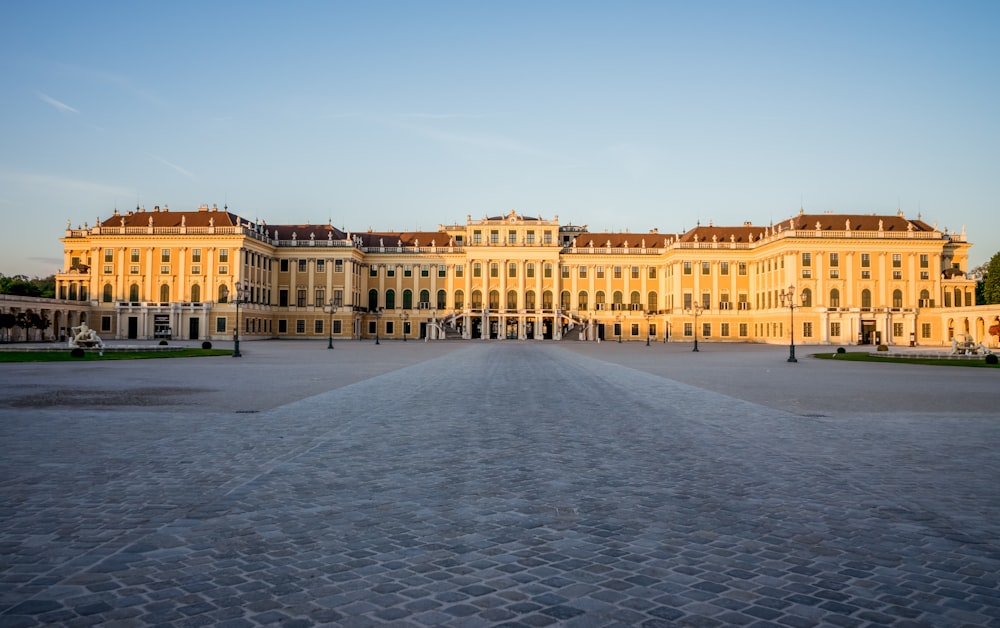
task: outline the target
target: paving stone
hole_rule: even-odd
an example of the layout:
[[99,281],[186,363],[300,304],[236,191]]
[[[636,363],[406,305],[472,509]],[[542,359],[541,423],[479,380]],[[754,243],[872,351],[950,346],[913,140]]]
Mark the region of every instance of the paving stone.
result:
[[[988,394],[940,404],[941,391],[990,390],[996,383],[977,369],[914,369],[810,360],[788,365],[776,347],[713,346],[695,356],[670,344],[650,347],[601,343],[387,343],[377,355],[366,342],[338,348],[336,357],[302,342],[249,343],[241,363],[223,359],[144,366],[102,362],[101,376],[126,391],[160,380],[201,389],[219,380],[218,391],[197,393],[202,405],[173,401],[161,406],[22,408],[5,404],[28,385],[38,390],[92,385],[61,364],[0,366],[0,554],[0,625],[314,625],[573,626],[654,625],[717,626],[1000,625],[1000,503],[997,498],[1000,429]],[[253,383],[279,376],[288,389],[254,413],[233,413],[233,398],[253,399]]]

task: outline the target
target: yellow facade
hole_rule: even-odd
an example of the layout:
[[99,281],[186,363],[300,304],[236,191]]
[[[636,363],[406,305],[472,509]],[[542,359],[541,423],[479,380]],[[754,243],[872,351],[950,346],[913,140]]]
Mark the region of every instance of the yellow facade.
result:
[[[240,335],[289,338],[407,338],[560,339],[566,337],[594,340],[788,342],[793,328],[796,342],[815,344],[946,344],[956,331],[954,314],[974,305],[974,281],[967,278],[969,246],[965,234],[949,233],[902,215],[796,215],[776,225],[699,226],[684,233],[596,233],[584,227],[514,213],[476,219],[426,232],[345,232],[328,225],[273,225],[249,221],[227,211],[203,206],[196,211],[142,210],[118,214],[91,227],[68,228],[63,239],[66,271],[57,275],[57,297],[89,303],[93,325],[105,338],[227,339],[236,331],[236,295],[240,295]],[[787,303],[788,294],[795,295],[794,310]]]

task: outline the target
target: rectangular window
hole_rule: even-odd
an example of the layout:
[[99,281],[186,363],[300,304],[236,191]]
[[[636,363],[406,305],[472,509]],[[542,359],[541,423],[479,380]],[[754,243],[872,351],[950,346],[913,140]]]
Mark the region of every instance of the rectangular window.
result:
[[495,278],[499,276],[499,266],[497,262],[492,262],[490,268],[490,276]]
[[334,289],[333,294],[334,304],[339,307],[343,305],[343,289]]
[[482,276],[482,267],[480,263],[475,263],[473,266],[473,277],[477,278]]
[[314,305],[319,306],[323,306],[327,305],[325,298],[325,289],[316,289],[314,296]]
[[811,269],[809,268],[803,268],[801,271],[801,277],[804,279],[810,279],[812,276]]
[[692,309],[693,299],[693,295],[690,293],[683,293],[683,309],[688,310]]
[[919,275],[921,280],[929,280],[929,272],[927,271],[920,271],[920,275]]
[[723,337],[730,337],[730,324],[726,322],[720,324],[720,335]]
[[404,277],[409,278],[413,276],[413,272],[412,265],[405,265],[404,268]]
[[702,335],[705,339],[712,335],[712,323],[703,322],[702,325]]
[[869,270],[862,270],[861,273],[861,278],[864,279],[870,279],[871,277],[871,271]]
[[395,265],[389,265],[386,270],[386,274],[387,278],[391,278],[395,277]]
[[139,274],[139,266],[137,265],[131,265],[130,268],[130,274]]
[[191,266],[191,274],[194,275],[200,275],[201,273],[201,265]]
[[892,256],[892,268],[901,268],[901,254],[895,252]]
[[544,234],[544,244],[549,245],[553,244],[552,243],[552,235],[551,231],[545,231]]
[[811,338],[813,334],[813,323],[808,321],[803,323],[803,338]]
[[473,244],[478,245],[482,244],[482,232],[479,230],[475,230],[473,233]]
[[656,337],[657,333],[657,326],[655,323],[651,323],[648,327],[648,336],[654,338]]
[[297,292],[296,307],[306,307],[306,290],[300,288]]
[[806,267],[811,267],[811,253],[807,252],[803,252],[801,255],[801,266],[805,268]]
[[639,335],[639,324],[637,323],[632,323],[631,326],[631,336],[635,337]]
[[229,259],[229,249],[219,249],[219,263],[228,263]]
[[499,244],[499,230],[490,230],[490,242],[493,246]]
[[456,278],[460,278],[464,277],[464,265],[459,264],[455,264],[455,274]]
[[202,260],[202,249],[198,248],[192,249],[192,254],[191,259],[192,263],[200,263]]
[[438,278],[446,278],[447,274],[447,269],[445,265],[438,265],[437,268],[437,274]]
[[103,332],[107,332],[111,331],[111,316],[101,316],[101,326],[100,330]]
[[544,278],[551,278],[552,276],[552,264],[550,263],[545,263],[543,269],[543,274]]
[[685,322],[683,328],[683,335],[686,337],[693,337],[693,323],[689,322]]
[[219,266],[218,269],[218,273],[223,275],[228,274],[228,266]]
[[928,254],[920,254],[919,259],[919,268],[929,268],[929,258]]
[[288,326],[286,319],[278,319],[278,333],[284,334],[287,333]]
[[893,337],[899,338],[903,336],[904,332],[904,323],[893,323]]
[[296,334],[305,334],[306,323],[304,319],[296,319]]
[[741,261],[738,265],[738,275],[742,276],[746,276],[748,271],[747,267],[747,263]]
[[870,268],[871,264],[870,255],[869,253],[861,253],[861,268]]
[[829,253],[829,266],[833,268],[834,267],[839,267],[839,253]]
[[692,264],[690,261],[686,261],[684,262],[683,263],[683,271],[682,271],[684,275],[691,275],[692,273]]
[[165,263],[170,262],[171,253],[170,249],[161,249],[161,262]]
[[368,334],[371,335],[375,335],[377,330],[377,325],[376,321],[373,320],[368,322]]
[[394,334],[394,322],[392,321],[386,321],[385,326],[385,332],[386,336]]
[[748,335],[748,324],[746,323],[739,323],[739,336],[742,337],[747,337]]
[[639,279],[640,275],[640,270],[638,266],[632,266],[631,269],[631,278],[634,279]]
[[307,269],[307,260],[305,259],[299,259],[298,262],[298,272],[306,273]]
[[535,233],[533,230],[529,230],[528,232],[527,230],[526,240],[528,245],[533,245],[535,242]]
[[517,263],[511,261],[508,265],[508,278],[515,278],[517,275]]
[[344,262],[340,259],[335,259],[334,262],[334,272],[338,273],[342,273],[344,268]]
[[320,334],[324,333],[324,319],[314,319],[314,334]]
[[138,248],[133,248],[130,252],[130,261],[137,264],[140,260],[140,254]]
[[600,265],[596,267],[596,278],[599,279],[603,279],[605,278],[605,274],[604,267]]
[[281,259],[279,265],[279,271],[282,272],[288,272],[289,270],[289,260],[285,259]]
[[931,323],[921,323],[921,339],[931,339],[932,329]]
[[333,333],[336,334],[341,334],[342,332],[342,321],[340,320],[334,320],[333,323]]
[[372,277],[377,277],[378,275],[378,267],[375,265],[371,265],[369,268],[369,276]]
[[587,276],[587,267],[583,265],[582,265],[580,266],[579,267],[579,278],[586,278]]
[[216,317],[216,333],[225,333],[227,325],[227,318],[223,316]]
[[326,260],[322,259],[316,259],[316,273],[326,273]]
[[729,275],[729,262],[722,261],[724,262],[720,262],[720,275],[726,276]]
[[420,276],[423,277],[429,277],[430,270],[429,269],[429,265],[423,264],[425,265],[421,265],[420,272]]
[[648,270],[648,278],[651,279],[656,279],[657,275],[657,271],[656,267],[652,266],[650,266]]
[[615,266],[613,269],[613,278],[617,280],[622,278],[622,267],[620,266]]
[[508,233],[508,244],[512,245],[516,245],[517,243],[517,232],[511,229]]
[[840,277],[839,269],[835,268],[831,268],[829,272],[829,277],[832,279],[839,279]]
[[708,292],[704,292],[702,295],[702,301],[701,306],[706,310],[710,309],[711,305],[711,294]]
[[901,280],[902,278],[902,271],[897,270],[892,272],[893,279],[896,280]]
[[830,327],[830,333],[831,337],[841,337],[841,322],[831,322]]
[[103,270],[104,274],[112,274],[113,272],[113,266],[111,265],[104,265]]
[[563,279],[569,279],[570,277],[570,271],[569,266],[562,266],[561,269],[561,274]]
[[170,272],[170,266],[166,265],[161,265],[160,269],[160,273],[163,274],[169,274]]
[[113,262],[113,249],[109,248],[104,248],[104,262],[109,263]]
[[710,275],[711,271],[711,263],[706,261],[701,263],[701,275]]

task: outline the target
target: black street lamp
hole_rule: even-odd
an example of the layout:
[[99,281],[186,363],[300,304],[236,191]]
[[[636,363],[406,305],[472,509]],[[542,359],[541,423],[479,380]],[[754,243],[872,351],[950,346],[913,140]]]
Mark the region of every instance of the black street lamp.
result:
[[694,343],[693,352],[699,352],[698,341],[698,316],[703,312],[704,308],[700,303],[694,303],[691,308],[687,308],[685,311],[690,314],[693,314],[694,318]]
[[622,316],[618,315],[615,320],[616,320],[617,331],[618,335],[618,343],[621,344],[622,342]]
[[333,317],[337,310],[339,305],[335,299],[331,298],[328,304],[329,312],[330,316],[329,321],[329,328],[328,349],[334,349],[333,340]]
[[376,320],[376,345],[380,345],[380,339],[379,335],[380,329],[380,321],[385,308],[382,307],[378,307],[375,312]]
[[646,317],[647,329],[647,335],[646,346],[649,347],[650,345],[650,326],[651,314],[647,313],[645,319]]
[[782,306],[788,306],[790,311],[790,352],[787,361],[793,363],[798,362],[795,355],[794,334],[794,309],[797,307],[795,289],[794,285],[790,285],[785,291],[778,293]]
[[403,341],[406,342],[407,340],[407,328],[409,316],[405,311],[402,315],[403,337]]
[[236,324],[234,330],[234,350],[231,357],[237,358],[242,357],[239,347],[239,339],[240,317],[239,309],[241,304],[248,302],[249,291],[246,282],[242,281],[235,288],[235,297],[234,302],[236,306]]

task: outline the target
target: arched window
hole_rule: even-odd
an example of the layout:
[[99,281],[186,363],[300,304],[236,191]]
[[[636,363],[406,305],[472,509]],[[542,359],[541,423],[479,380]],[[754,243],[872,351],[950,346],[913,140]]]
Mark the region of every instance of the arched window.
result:
[[621,305],[623,302],[623,295],[621,291],[613,291],[613,303],[616,305]]
[[498,310],[500,302],[500,296],[499,291],[493,290],[489,292],[489,303],[488,307],[492,310]]
[[170,301],[170,287],[166,284],[162,284],[160,290],[160,303],[166,303]]
[[482,292],[478,290],[474,290],[471,296],[471,308],[476,309],[481,309],[483,302],[482,296]]
[[553,309],[553,293],[547,290],[542,293],[541,309]]
[[597,291],[595,299],[595,302],[598,307],[597,309],[603,309],[602,307],[605,303],[605,295],[604,291]]
[[71,283],[69,287],[69,300],[77,300],[77,286],[75,283]]
[[455,301],[454,305],[456,309],[464,309],[464,290],[457,290],[455,293]]
[[630,304],[636,306],[641,305],[641,297],[639,291],[632,291],[630,295]]
[[436,309],[446,309],[446,290],[438,290],[437,294],[436,303]]
[[[129,289],[129,301],[134,303],[139,301],[139,287],[136,283],[132,283]],[[228,295],[228,289],[226,293]],[[222,287],[225,288],[225,286]]]
[[588,293],[585,291],[580,291],[578,295],[578,309],[581,311],[587,311],[589,306],[588,297]]
[[368,311],[373,312],[377,310],[378,306],[378,290],[374,288],[369,290],[368,295]]
[[812,307],[812,294],[811,289],[807,288],[802,290],[801,297],[801,307]]
[[892,308],[901,308],[903,303],[903,295],[901,290],[897,289],[892,292]]
[[110,283],[106,283],[103,288],[102,302],[109,303],[113,300],[113,287]]
[[647,310],[650,312],[654,312],[658,311],[658,296],[655,291],[651,291],[648,293],[647,304]]
[[919,303],[921,307],[930,307],[930,295],[928,290],[922,289],[919,295],[920,303]]
[[477,262],[473,264],[473,276],[476,277],[481,277],[482,273],[482,264],[478,262]]
[[506,308],[510,310],[517,309],[517,292],[514,290],[508,290],[506,297]]
[[83,301],[87,301],[89,292],[88,291],[88,286],[84,285],[83,284],[80,288],[80,300]]
[[532,310],[536,309],[536,305],[535,292],[530,290],[525,293],[525,306],[527,310]]
[[868,289],[863,289],[861,293],[861,307],[867,309],[871,309],[871,291]]
[[218,289],[218,303],[227,303],[228,301],[229,290],[228,286],[224,285],[220,285]]
[[955,307],[962,307],[962,293],[961,289],[956,287],[954,290],[954,301]]
[[840,307],[840,292],[836,287],[830,290],[829,303],[830,307]]
[[570,291],[562,291],[560,295],[560,309],[565,310],[563,311],[571,309],[570,298]]
[[429,307],[430,301],[430,294],[429,290],[420,290],[419,297],[419,303],[424,304],[428,304],[423,307]]
[[192,302],[201,302],[201,288],[199,284],[194,284],[191,288],[191,293],[190,297]]
[[412,309],[412,290],[406,289],[403,293],[403,309],[407,310]]
[[395,292],[392,288],[386,291],[385,298],[385,309],[390,310],[395,309],[396,306],[395,301]]

